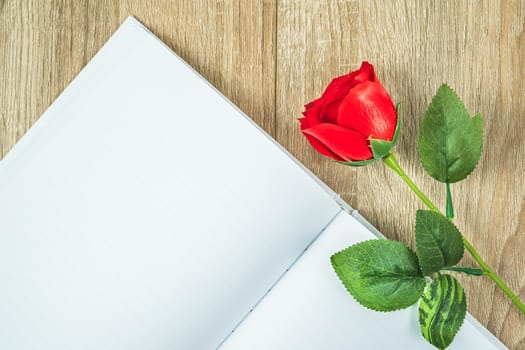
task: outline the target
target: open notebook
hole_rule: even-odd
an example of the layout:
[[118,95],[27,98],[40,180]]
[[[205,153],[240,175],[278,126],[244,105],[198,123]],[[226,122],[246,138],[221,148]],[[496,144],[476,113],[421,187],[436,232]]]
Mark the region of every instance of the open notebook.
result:
[[[419,334],[415,307],[386,315],[361,308],[348,294],[330,267],[329,256],[353,243],[378,237],[378,232],[288,154],[135,19],[129,18],[0,164],[0,348],[8,350],[113,349],[413,349],[431,348]],[[469,316],[451,348],[455,349],[504,349],[502,344]]]

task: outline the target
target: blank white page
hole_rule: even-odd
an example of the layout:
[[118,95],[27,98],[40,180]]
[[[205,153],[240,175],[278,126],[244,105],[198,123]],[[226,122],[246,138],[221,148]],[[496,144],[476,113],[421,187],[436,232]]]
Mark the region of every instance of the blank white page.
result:
[[212,349],[220,343],[325,226],[341,210],[330,194],[238,110],[134,19],[128,19],[88,65],[0,164],[0,348],[21,350],[98,349]]
[[[331,255],[357,242],[376,238],[371,232],[346,212],[341,212],[297,262],[226,341],[220,350],[239,350],[243,349],[258,350],[288,350],[292,349],[311,350],[368,349],[372,350],[393,349],[415,350],[434,349],[420,334],[417,311],[417,305],[401,311],[385,313],[372,311],[361,306],[348,293],[331,267],[330,260]],[[481,326],[469,315],[449,349],[454,350],[474,349],[486,350],[507,349],[498,340]]]

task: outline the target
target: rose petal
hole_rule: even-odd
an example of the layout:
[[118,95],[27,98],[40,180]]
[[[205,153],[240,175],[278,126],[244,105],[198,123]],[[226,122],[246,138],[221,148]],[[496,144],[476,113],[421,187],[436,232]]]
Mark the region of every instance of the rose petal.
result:
[[307,118],[298,118],[299,122],[300,122],[300,126],[301,130],[305,129],[310,127],[308,122]]
[[375,75],[374,69],[372,65],[365,61],[364,61],[359,69],[348,74],[335,78],[330,82],[322,96],[322,99],[328,103],[344,98],[352,87],[360,83],[367,81],[376,81],[377,79]]
[[319,113],[319,119],[321,123],[328,123],[337,124],[339,107],[340,104],[351,88],[365,81],[376,81],[376,78],[373,66],[367,62],[363,62],[359,69],[348,74],[333,79],[327,87],[321,98],[324,102],[324,106]]
[[337,161],[345,161],[344,159],[338,156],[330,150],[314,137],[307,134],[303,132],[303,134],[307,140],[316,151]]
[[339,161],[365,160],[373,158],[372,153],[364,137],[359,133],[355,131],[346,129],[336,125],[326,123],[322,123],[310,128],[302,130],[303,133],[307,138],[315,149],[321,153]]
[[372,138],[391,141],[394,134],[397,121],[397,114],[391,98],[382,85],[378,81],[374,82],[365,82],[353,87],[341,103],[339,109],[338,125],[347,128],[358,131],[366,138]]
[[366,61],[363,61],[359,70],[353,72],[350,74],[355,74],[354,79],[356,81],[360,83],[361,82],[370,81],[374,82],[377,81],[377,77],[376,77],[373,65],[372,65]]
[[326,123],[337,124],[338,116],[339,106],[342,100],[343,99],[339,99],[332,102],[326,105],[325,105],[320,114],[322,118],[320,118],[322,123]]
[[303,123],[307,127],[311,127],[320,123],[321,123],[320,114],[321,110],[323,106],[321,99],[317,99],[305,105],[305,109],[303,113],[302,113],[305,118],[299,119],[306,121],[301,121],[301,125],[303,129]]

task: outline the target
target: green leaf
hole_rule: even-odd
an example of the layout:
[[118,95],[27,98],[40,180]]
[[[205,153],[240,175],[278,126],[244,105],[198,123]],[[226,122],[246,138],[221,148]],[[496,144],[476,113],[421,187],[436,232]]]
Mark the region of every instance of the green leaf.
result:
[[429,210],[418,210],[416,214],[415,236],[416,244],[416,250],[423,274],[428,275],[434,272],[440,271],[443,267],[457,264],[463,256],[464,250],[464,246],[461,234],[452,222],[440,214]]
[[454,183],[465,178],[473,171],[481,156],[483,138],[482,121],[481,116],[477,115],[471,118],[463,103],[451,88],[443,84],[434,97],[426,112],[420,128],[419,139],[419,151],[421,163],[430,176],[441,182]]
[[444,349],[451,344],[456,334],[460,329],[466,314],[466,297],[463,289],[460,283],[452,275],[440,275],[427,286],[421,299],[419,307],[419,320],[421,332],[425,339],[430,343],[440,349]]
[[405,308],[417,302],[421,295],[426,284],[425,279],[422,275],[414,252],[400,242],[383,239],[379,239],[358,243],[349,247],[342,251],[335,254],[331,257],[332,266],[349,293],[361,304],[366,307],[378,311],[392,311]]

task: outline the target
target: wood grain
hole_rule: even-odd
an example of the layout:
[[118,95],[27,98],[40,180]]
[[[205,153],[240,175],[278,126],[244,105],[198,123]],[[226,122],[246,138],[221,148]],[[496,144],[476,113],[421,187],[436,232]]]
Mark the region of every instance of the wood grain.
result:
[[[441,82],[448,82],[462,97],[471,113],[480,112],[484,118],[484,152],[478,169],[465,181],[452,187],[455,200],[456,223],[483,256],[524,300],[525,296],[525,159],[525,4],[524,0],[462,1],[297,0],[253,1],[232,0],[196,1],[85,0],[81,1],[53,0],[0,0],[0,156],[5,155],[9,150],[76,75],[128,15],[134,15],[177,52],[228,97],[389,237],[413,244],[414,211],[422,206],[401,181],[380,164],[358,169],[338,166],[315,153],[300,134],[297,122],[304,104],[320,95],[331,78],[357,68],[362,60],[368,60],[375,65],[379,77],[396,101],[401,103],[404,127],[397,151],[403,166],[430,197],[442,206],[446,190],[426,175],[419,164],[416,145],[417,130],[426,106]],[[459,276],[467,291],[470,312],[511,349],[525,349],[525,319],[488,279]],[[473,263],[471,257],[465,257],[465,264]]]

